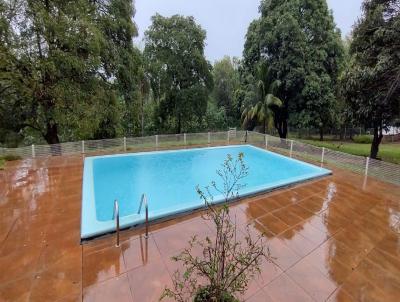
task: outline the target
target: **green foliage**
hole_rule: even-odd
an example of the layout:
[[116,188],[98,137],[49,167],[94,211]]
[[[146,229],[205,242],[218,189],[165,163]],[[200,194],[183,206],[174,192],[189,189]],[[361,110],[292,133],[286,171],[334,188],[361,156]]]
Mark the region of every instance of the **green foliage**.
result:
[[5,166],[5,162],[8,161],[20,160],[21,158],[20,156],[16,155],[4,155],[6,156],[1,156],[0,159],[0,170],[3,170]]
[[235,96],[235,92],[240,88],[240,78],[238,68],[238,64],[237,59],[225,56],[222,60],[215,62],[213,70],[214,87],[212,95],[215,101],[219,108],[223,107],[225,109],[226,115],[229,120],[230,126],[235,126],[237,122],[240,117],[240,105],[237,101]]
[[257,86],[258,90],[257,97],[257,103],[249,106],[245,108],[242,114],[243,125],[247,130],[249,125],[254,125],[258,123],[261,123],[263,127],[263,133],[266,133],[267,126],[270,129],[274,123],[273,110],[277,111],[282,107],[283,103],[279,98],[275,96],[280,85],[280,81],[275,80],[272,76],[271,70],[263,63],[259,63],[256,71],[257,79]]
[[348,68],[342,79],[343,93],[347,102],[349,116],[354,121],[374,128],[374,138],[371,147],[370,157],[376,158],[379,150],[379,145],[383,136],[383,131],[400,112],[400,9],[396,0],[365,0],[363,4],[363,15],[353,30],[350,50],[351,60]]
[[193,17],[185,17],[177,15],[167,18],[158,15],[152,16],[152,24],[145,34],[145,46],[144,55],[146,60],[149,79],[156,100],[159,104],[158,121],[160,129],[175,126],[177,134],[181,132],[194,119],[200,120],[206,113],[208,94],[212,86],[211,66],[204,56],[204,46],[206,33],[195,21]]
[[[20,0],[16,6],[13,1],[1,1],[0,39],[2,43],[0,62],[0,91],[6,94],[1,98],[0,116],[5,118],[1,123],[0,127],[18,132],[27,128],[35,129],[48,143],[57,143],[61,140],[72,140],[81,138],[110,137],[118,135],[121,117],[121,101],[131,104],[134,93],[134,79],[137,54],[132,45],[132,38],[137,32],[132,20],[133,12],[132,2],[127,0],[71,1],[36,1]],[[11,112],[18,113],[12,120],[8,117]]]
[[274,77],[282,83],[278,96],[284,101],[284,105],[276,115],[276,126],[280,136],[286,137],[287,131],[287,121],[289,114],[292,126],[305,127],[311,126],[318,127],[325,127],[331,123],[335,112],[335,87],[343,54],[343,50],[339,32],[335,27],[332,16],[329,11],[325,0],[291,0],[287,1],[269,0],[263,0],[260,7],[261,17],[250,25],[246,38],[244,53],[245,70],[254,73],[258,62],[265,61],[272,72]]
[[353,137],[353,141],[356,143],[365,144],[371,144],[373,139],[373,136],[369,135],[358,135]]
[[[238,197],[238,191],[245,186],[241,183],[248,174],[248,168],[244,162],[244,156],[241,152],[236,159],[228,155],[221,168],[217,173],[220,178],[219,184],[213,182],[203,191],[197,186],[197,192],[207,207],[207,212],[203,217],[211,222],[215,228],[215,238],[206,237],[203,241],[195,236],[188,242],[190,246],[172,260],[183,262],[184,272],[176,271],[173,278],[173,288],[164,290],[162,298],[168,297],[180,302],[193,301],[238,301],[235,296],[239,293],[243,294],[252,278],[260,272],[260,265],[263,260],[271,261],[271,257],[263,242],[263,236],[253,239],[248,229],[242,241],[238,239],[236,226],[234,218],[230,216],[227,202]],[[213,192],[223,195],[226,203],[220,207],[213,205]]]

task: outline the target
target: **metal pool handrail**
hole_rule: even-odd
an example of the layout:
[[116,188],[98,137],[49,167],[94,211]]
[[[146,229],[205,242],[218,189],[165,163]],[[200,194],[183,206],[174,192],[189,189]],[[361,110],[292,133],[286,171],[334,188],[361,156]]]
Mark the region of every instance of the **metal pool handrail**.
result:
[[140,214],[143,203],[144,203],[145,209],[145,237],[147,240],[148,236],[148,205],[147,198],[145,194],[142,194],[142,195],[139,207],[137,214]]
[[116,245],[118,248],[120,241],[120,225],[119,208],[118,202],[116,199],[114,202],[114,207],[113,218],[115,219],[116,225],[116,234],[117,236]]

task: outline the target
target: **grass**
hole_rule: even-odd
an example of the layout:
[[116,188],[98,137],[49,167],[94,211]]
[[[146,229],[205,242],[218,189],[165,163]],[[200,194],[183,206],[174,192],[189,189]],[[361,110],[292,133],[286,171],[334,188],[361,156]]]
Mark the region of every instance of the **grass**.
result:
[[6,167],[5,166],[6,161],[10,161],[17,160],[21,159],[21,157],[16,155],[7,155],[0,157],[0,170],[2,170]]
[[[369,156],[370,152],[371,144],[364,144],[345,141],[328,141],[306,140],[301,140],[301,141],[320,147],[324,147],[332,150],[339,151],[350,154],[362,156]],[[380,145],[378,156],[380,158],[384,161],[393,163],[400,164],[400,143],[385,143]]]

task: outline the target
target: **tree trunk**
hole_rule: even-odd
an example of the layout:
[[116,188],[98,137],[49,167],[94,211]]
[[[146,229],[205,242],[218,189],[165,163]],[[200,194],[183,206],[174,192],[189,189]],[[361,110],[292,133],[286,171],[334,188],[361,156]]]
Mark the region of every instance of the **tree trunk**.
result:
[[53,122],[49,121],[51,122],[47,122],[46,131],[44,137],[47,143],[51,145],[51,151],[53,155],[60,155],[61,151],[59,146],[60,140],[59,140],[57,124]]
[[375,124],[374,127],[374,133],[373,140],[371,146],[370,154],[370,158],[377,159],[377,157],[379,150],[379,146],[382,140],[383,136],[382,130],[382,126],[380,124],[379,126]]
[[181,132],[181,114],[178,114],[178,119],[177,130],[177,134],[180,134]]
[[287,135],[287,120],[285,119],[280,121],[279,121],[276,126],[278,133],[280,138],[285,139],[286,139]]
[[141,135],[143,138],[144,134],[144,103],[143,96],[141,96]]
[[324,139],[323,127],[320,127],[319,129],[320,141],[323,141]]

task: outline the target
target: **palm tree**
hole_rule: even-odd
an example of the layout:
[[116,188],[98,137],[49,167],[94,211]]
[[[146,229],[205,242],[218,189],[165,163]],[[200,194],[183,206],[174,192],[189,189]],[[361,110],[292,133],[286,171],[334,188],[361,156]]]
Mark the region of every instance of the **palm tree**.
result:
[[267,126],[270,129],[273,125],[274,119],[273,110],[281,107],[283,103],[276,95],[278,89],[280,85],[280,81],[273,78],[271,70],[267,67],[265,63],[262,63],[258,66],[256,75],[257,77],[258,102],[254,105],[249,106],[245,108],[242,114],[242,122],[244,127],[254,122],[263,125],[263,133],[266,133]]

